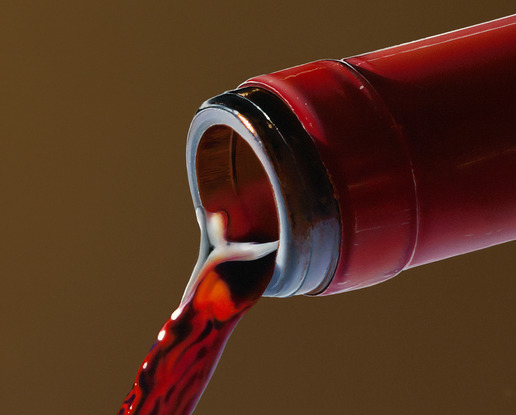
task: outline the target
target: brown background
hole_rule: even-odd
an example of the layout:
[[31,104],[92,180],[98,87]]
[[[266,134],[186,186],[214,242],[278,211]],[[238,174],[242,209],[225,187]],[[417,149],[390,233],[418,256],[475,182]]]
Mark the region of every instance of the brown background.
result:
[[[4,414],[115,414],[160,326],[177,305],[197,255],[198,232],[187,186],[184,151],[187,126],[200,103],[252,76],[321,58],[340,58],[507,15],[515,11],[513,1],[366,1],[362,2],[236,1],[202,2],[146,1],[1,1],[0,62],[1,297],[0,412]],[[512,243],[412,270],[387,283],[366,290],[324,298],[264,299],[237,328],[196,414],[516,414],[516,245]]]

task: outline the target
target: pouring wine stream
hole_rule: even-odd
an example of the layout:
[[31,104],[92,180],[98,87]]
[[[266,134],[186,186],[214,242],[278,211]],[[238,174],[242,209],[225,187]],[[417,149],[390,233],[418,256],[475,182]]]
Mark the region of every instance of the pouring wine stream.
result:
[[180,305],[158,333],[157,339],[139,369],[132,388],[117,415],[187,415],[192,413],[214,371],[224,347],[232,331],[245,312],[258,301],[269,282],[273,272],[278,241],[262,243],[244,242],[230,242],[226,240],[227,218],[223,213],[206,213],[198,211],[198,218],[201,228],[201,254],[182,298]]

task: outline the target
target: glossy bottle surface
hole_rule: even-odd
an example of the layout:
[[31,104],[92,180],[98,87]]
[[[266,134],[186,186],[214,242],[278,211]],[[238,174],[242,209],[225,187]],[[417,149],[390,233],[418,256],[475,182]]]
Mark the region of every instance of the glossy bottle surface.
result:
[[418,196],[419,218],[417,246],[409,266],[415,266],[511,240],[516,238],[516,57],[516,17],[510,17],[475,27],[360,56],[346,60],[370,83],[383,99],[395,119],[408,146],[414,168]]
[[516,89],[516,16],[509,17],[438,36],[338,61],[319,61],[251,79],[241,86],[262,88],[280,97],[294,112],[314,142],[333,186],[341,217],[341,242],[339,263],[333,279],[323,294],[331,294],[371,285],[392,277],[404,269],[516,239],[516,107],[514,97]]

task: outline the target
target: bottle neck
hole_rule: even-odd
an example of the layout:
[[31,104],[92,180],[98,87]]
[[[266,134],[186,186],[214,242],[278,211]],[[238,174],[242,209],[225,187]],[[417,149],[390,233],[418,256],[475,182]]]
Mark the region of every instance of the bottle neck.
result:
[[405,269],[469,252],[516,239],[516,201],[514,190],[516,170],[514,99],[512,92],[516,85],[516,15],[498,20],[340,61],[318,61],[250,79],[242,86],[263,88],[281,98],[295,113],[312,139],[331,178],[341,213],[341,253],[335,276],[324,294],[338,293],[382,282]]
[[340,61],[322,60],[251,79],[244,84],[269,90],[290,106],[311,138],[330,177],[341,215],[341,235],[339,261],[335,276],[323,294],[330,294],[362,288],[381,282],[398,274],[409,262],[414,251],[418,225],[416,189],[411,160],[401,133],[387,106],[366,79],[349,65]]

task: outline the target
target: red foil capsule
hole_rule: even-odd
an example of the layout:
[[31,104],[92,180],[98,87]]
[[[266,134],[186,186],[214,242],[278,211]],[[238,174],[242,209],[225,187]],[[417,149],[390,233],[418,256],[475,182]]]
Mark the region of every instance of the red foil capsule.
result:
[[[216,106],[233,114],[236,121],[211,119],[211,123],[242,131],[239,137],[250,143],[259,160],[272,160],[260,182],[269,182],[275,197],[278,212],[269,211],[269,217],[279,218],[280,242],[278,257],[281,261],[282,243],[288,248],[266,295],[281,296],[296,294],[326,295],[368,286],[388,279],[405,269],[516,239],[516,15],[433,37],[342,60],[323,60],[250,79],[232,93],[249,100],[265,114],[262,120],[249,115],[244,107],[235,109],[223,99],[207,102],[197,115]],[[338,209],[323,208],[325,215],[298,214],[300,200],[309,199],[317,184],[303,186],[304,191],[292,190],[295,179],[283,179],[292,172],[280,169],[283,158],[274,154],[275,146],[269,145],[267,123],[282,136],[289,137],[288,126],[279,126],[281,117],[269,115],[254,96],[258,90],[271,93],[296,117],[314,147],[313,157],[319,159],[332,190],[327,196],[318,196],[318,204],[331,197]],[[212,203],[216,196],[203,200],[203,185],[198,186],[198,165],[190,155],[189,174],[195,206]],[[194,155],[199,147],[191,143],[201,140],[207,128],[194,119],[190,135],[190,153]],[[318,266],[304,264],[302,279],[294,274],[299,271],[287,264],[308,255]],[[295,139],[285,140],[295,157],[292,167],[302,170]],[[269,226],[266,213],[261,221],[252,220],[254,227]],[[308,183],[310,172],[303,171],[299,182]],[[337,211],[338,226],[329,219]],[[331,226],[339,227],[336,242]],[[311,225],[298,225],[304,217]],[[321,175],[314,164],[310,171]],[[225,206],[230,217],[232,207]],[[292,244],[302,248],[290,249]],[[223,202],[216,207],[224,209]]]

